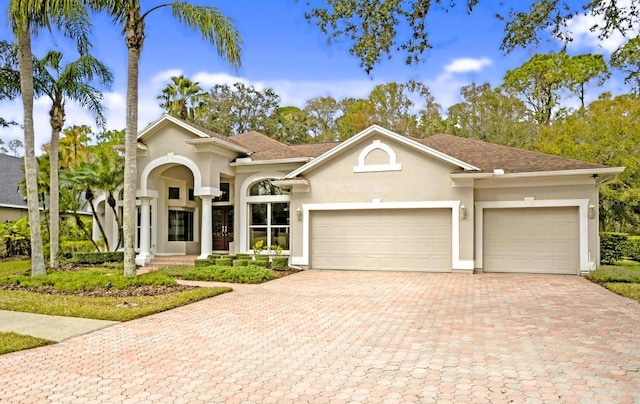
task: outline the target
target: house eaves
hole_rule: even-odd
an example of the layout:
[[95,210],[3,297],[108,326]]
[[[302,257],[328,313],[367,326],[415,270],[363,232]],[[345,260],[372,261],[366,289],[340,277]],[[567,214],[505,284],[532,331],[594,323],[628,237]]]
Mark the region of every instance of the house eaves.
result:
[[443,161],[458,167],[466,171],[479,171],[482,169],[448,155],[430,147],[426,146],[411,139],[384,128],[377,125],[373,125],[359,133],[342,143],[324,153],[315,159],[285,176],[283,179],[289,179],[294,178],[311,169],[325,162],[349,147],[363,138],[375,133],[394,140],[407,146],[432,156],[439,160]]
[[624,171],[625,167],[608,167],[604,168],[579,169],[565,170],[547,171],[525,172],[505,173],[500,170],[496,170],[492,173],[483,172],[475,173],[455,173],[449,175],[453,179],[467,179],[471,178],[478,179],[523,178],[550,177],[587,175],[596,177],[615,177]]
[[244,158],[240,158],[233,162],[228,165],[233,166],[243,166],[266,165],[278,164],[299,163],[306,163],[314,159],[313,158],[307,157],[300,157],[279,159],[263,160],[258,160],[254,161],[249,157]]
[[184,141],[188,144],[195,146],[197,151],[204,148],[208,146],[215,146],[232,151],[243,154],[250,155],[253,151],[240,146],[217,138],[211,137],[205,138],[191,139]]

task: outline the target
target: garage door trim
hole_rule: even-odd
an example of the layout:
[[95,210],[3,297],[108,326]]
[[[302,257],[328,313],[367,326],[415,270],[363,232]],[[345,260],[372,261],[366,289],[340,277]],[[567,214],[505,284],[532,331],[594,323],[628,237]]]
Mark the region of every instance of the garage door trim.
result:
[[314,211],[343,210],[406,209],[438,209],[447,208],[451,209],[452,230],[451,239],[452,269],[458,269],[473,270],[474,262],[471,260],[464,261],[460,259],[460,201],[432,201],[410,202],[383,202],[375,199],[370,202],[323,203],[302,204],[302,217],[303,237],[302,256],[292,257],[292,265],[309,266],[310,234],[310,212]]
[[475,202],[475,249],[476,253],[475,268],[483,269],[483,243],[484,209],[501,208],[527,208],[560,207],[578,207],[579,213],[579,263],[581,272],[588,271],[590,267],[588,247],[588,213],[589,199],[572,199],[550,200],[536,200],[532,198],[526,198],[521,201],[505,201]]

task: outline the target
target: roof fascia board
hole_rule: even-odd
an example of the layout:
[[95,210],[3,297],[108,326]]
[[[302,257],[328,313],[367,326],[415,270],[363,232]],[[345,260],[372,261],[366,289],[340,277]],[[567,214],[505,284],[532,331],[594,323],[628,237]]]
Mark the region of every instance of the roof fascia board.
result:
[[201,146],[213,145],[229,150],[240,153],[251,154],[251,150],[245,148],[241,146],[213,137],[209,137],[205,138],[191,139],[184,141],[188,144],[195,146],[198,152],[198,147]]
[[263,165],[277,164],[300,163],[306,163],[313,159],[312,158],[306,157],[296,157],[294,158],[277,159],[265,160],[247,161],[233,162],[228,165],[233,166],[242,166]]
[[426,153],[444,161],[467,170],[476,171],[480,171],[480,169],[472,165],[452,157],[394,132],[376,125],[372,125],[344,142],[326,152],[303,166],[283,177],[283,179],[288,179],[296,177],[302,173],[320,164],[349,147],[354,143],[367,136],[375,132],[381,135],[392,139],[408,146]]

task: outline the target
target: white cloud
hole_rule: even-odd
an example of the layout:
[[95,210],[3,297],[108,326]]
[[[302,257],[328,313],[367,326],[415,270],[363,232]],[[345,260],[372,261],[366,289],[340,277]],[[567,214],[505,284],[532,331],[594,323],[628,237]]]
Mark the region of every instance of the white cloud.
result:
[[462,58],[456,59],[452,62],[445,66],[445,72],[452,74],[460,73],[477,72],[481,70],[486,66],[492,65],[492,61],[487,57],[479,59],[467,58]]

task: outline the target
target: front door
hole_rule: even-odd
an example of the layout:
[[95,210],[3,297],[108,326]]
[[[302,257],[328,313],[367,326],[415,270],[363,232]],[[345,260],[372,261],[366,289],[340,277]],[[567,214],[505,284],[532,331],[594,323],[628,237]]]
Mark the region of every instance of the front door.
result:
[[213,224],[212,228],[213,232],[213,245],[212,247],[213,251],[229,251],[229,243],[233,241],[233,206],[212,206],[212,216]]

